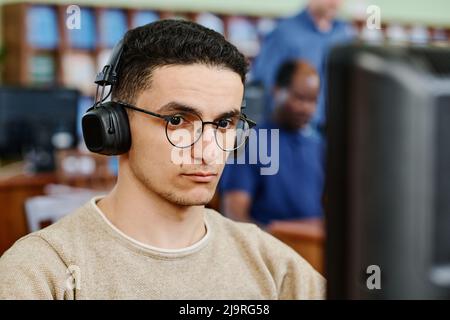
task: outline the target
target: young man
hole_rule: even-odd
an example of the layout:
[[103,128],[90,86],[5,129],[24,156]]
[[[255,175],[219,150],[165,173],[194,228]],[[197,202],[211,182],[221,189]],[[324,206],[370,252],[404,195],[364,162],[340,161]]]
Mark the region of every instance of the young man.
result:
[[[267,149],[257,153],[259,157],[274,152],[278,149],[279,159],[278,172],[271,175],[260,175],[261,168],[265,166],[259,158],[257,163],[231,164],[226,166],[221,180],[220,189],[223,194],[224,211],[227,217],[240,221],[254,222],[264,226],[275,220],[283,220],[322,217],[322,208],[321,204],[324,180],[324,144],[320,135],[308,124],[315,111],[320,85],[319,77],[314,68],[303,60],[294,60],[283,63],[277,74],[275,86],[273,90],[276,102],[276,106],[271,116],[257,127],[258,139],[267,131],[270,135],[271,129],[279,130],[279,138],[276,146],[272,143],[268,143]],[[245,155],[248,160],[250,147]]]
[[[129,151],[120,156],[117,186],[106,196],[95,198],[75,212],[49,227],[21,239],[0,258],[0,298],[78,299],[315,299],[324,297],[324,279],[306,262],[291,249],[253,225],[234,222],[204,207],[212,198],[231,143],[225,139],[242,117],[240,113],[247,64],[243,56],[218,33],[190,22],[170,20],[164,20],[131,30],[125,36],[118,71],[118,83],[114,86],[112,100],[121,102],[128,113],[132,143]],[[196,137],[188,141],[176,135],[180,128]]]

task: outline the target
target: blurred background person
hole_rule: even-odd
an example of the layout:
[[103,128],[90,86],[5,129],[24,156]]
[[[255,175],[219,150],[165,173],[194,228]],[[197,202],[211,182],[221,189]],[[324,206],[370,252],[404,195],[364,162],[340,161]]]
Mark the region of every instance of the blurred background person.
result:
[[310,124],[322,131],[325,119],[324,101],[325,87],[324,78],[326,54],[327,50],[335,44],[349,41],[353,38],[354,32],[351,26],[347,23],[336,19],[336,15],[344,0],[310,0],[304,10],[292,17],[283,19],[273,31],[264,40],[259,54],[254,61],[251,72],[251,80],[262,84],[266,91],[266,99],[265,113],[270,113],[274,103],[270,90],[273,88],[277,71],[282,62],[288,59],[301,59],[305,60],[315,67],[321,79],[322,84],[319,96],[317,109]]
[[[274,220],[287,220],[316,217],[322,217],[321,199],[324,177],[323,160],[324,146],[322,138],[308,123],[316,110],[317,100],[320,90],[320,81],[316,69],[303,60],[292,60],[282,64],[277,74],[273,94],[277,104],[271,115],[257,127],[257,131],[264,129],[279,129],[279,171],[273,175],[261,175],[260,170],[262,166],[260,160],[256,164],[244,163],[228,164],[225,168],[221,182],[222,203],[224,211],[227,216],[240,221],[252,221],[264,226]],[[271,139],[267,139],[268,143],[267,150],[263,150],[263,155],[272,153]],[[251,149],[247,147],[245,157],[249,159],[248,154]]]

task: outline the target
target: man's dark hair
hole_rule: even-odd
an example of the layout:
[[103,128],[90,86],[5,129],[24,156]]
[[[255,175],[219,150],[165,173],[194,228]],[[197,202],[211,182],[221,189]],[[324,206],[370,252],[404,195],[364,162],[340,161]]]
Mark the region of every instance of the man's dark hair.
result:
[[304,60],[287,60],[281,64],[281,65],[278,69],[275,79],[275,86],[282,88],[288,88],[291,84],[293,76],[296,72],[300,72],[307,75],[311,74],[313,75],[317,75],[316,69]]
[[293,75],[295,73],[296,69],[296,61],[292,60],[290,60],[283,63],[282,63],[277,72],[275,80],[275,85],[278,87],[282,88],[286,88],[290,86]]
[[239,52],[237,48],[226,40],[221,34],[193,22],[181,20],[160,20],[128,31],[124,37],[123,51],[118,68],[118,80],[112,92],[113,99],[123,100],[134,104],[137,94],[150,87],[152,73],[155,68],[170,65],[188,65],[198,63],[216,67],[225,68],[235,72],[239,75],[244,83],[249,64],[243,54]]

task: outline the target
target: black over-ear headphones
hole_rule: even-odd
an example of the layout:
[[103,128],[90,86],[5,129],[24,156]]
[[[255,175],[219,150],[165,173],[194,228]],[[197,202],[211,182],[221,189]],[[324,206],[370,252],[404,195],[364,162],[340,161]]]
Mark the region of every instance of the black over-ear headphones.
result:
[[[126,111],[120,104],[112,101],[104,102],[110,94],[113,87],[117,81],[117,69],[123,49],[123,39],[114,46],[114,48],[108,62],[97,76],[95,81],[97,88],[94,105],[88,109],[82,118],[82,128],[84,140],[87,147],[91,152],[107,155],[119,155],[127,152],[131,145],[131,137],[128,118]],[[108,95],[104,96],[106,86],[110,87]],[[100,98],[98,95],[100,86],[101,90]]]
[[[116,44],[113,50],[108,62],[97,76],[95,81],[97,88],[94,105],[88,109],[82,118],[82,128],[84,140],[87,147],[91,152],[107,155],[120,155],[129,151],[131,144],[131,136],[128,116],[125,109],[120,103],[112,101],[105,102],[117,81],[118,77],[117,70],[123,50],[123,39]],[[104,96],[106,86],[110,87],[108,95]],[[245,99],[241,108],[245,109]],[[99,97],[99,89],[101,86],[101,92]]]

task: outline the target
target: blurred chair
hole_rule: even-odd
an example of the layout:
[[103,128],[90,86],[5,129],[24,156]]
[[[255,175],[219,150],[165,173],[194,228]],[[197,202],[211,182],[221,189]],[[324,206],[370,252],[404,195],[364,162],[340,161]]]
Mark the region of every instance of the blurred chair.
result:
[[57,221],[77,209],[96,195],[98,195],[98,191],[71,187],[62,185],[50,185],[46,187],[46,191],[50,195],[31,197],[25,201],[25,210],[28,228],[30,232],[35,232]]

